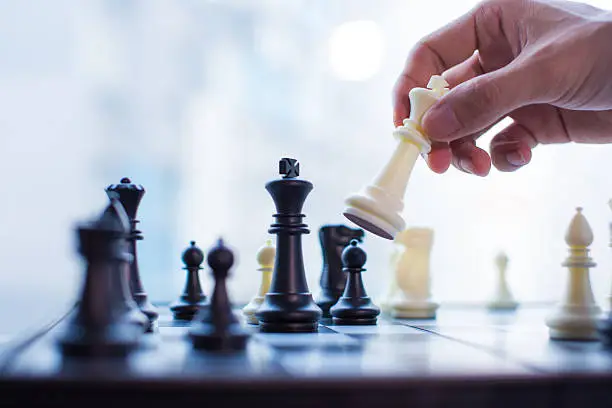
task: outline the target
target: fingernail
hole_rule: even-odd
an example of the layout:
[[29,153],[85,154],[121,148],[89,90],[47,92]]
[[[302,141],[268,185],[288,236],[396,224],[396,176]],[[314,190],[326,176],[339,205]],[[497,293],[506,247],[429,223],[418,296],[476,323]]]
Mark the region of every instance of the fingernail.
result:
[[472,174],[476,173],[475,172],[475,169],[473,164],[470,160],[466,159],[461,159],[459,162],[459,166],[466,172]]
[[521,152],[519,151],[514,151],[507,154],[506,155],[506,160],[511,164],[515,166],[521,166],[525,164],[526,162],[525,158]]
[[427,124],[426,129],[428,133],[428,136],[434,139],[443,140],[460,129],[460,124],[454,112],[447,103],[442,103],[437,107],[426,112],[424,119],[427,118],[423,122]]

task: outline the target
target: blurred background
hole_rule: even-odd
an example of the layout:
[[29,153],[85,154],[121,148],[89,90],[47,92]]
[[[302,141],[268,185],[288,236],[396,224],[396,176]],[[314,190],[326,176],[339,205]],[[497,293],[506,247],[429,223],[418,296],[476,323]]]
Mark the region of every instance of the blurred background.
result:
[[[371,180],[393,151],[391,91],[409,49],[421,37],[467,11],[476,1],[357,0],[249,1],[160,0],[16,1],[0,1],[0,287],[0,310],[4,333],[38,325],[66,309],[76,299],[84,270],[75,250],[74,223],[97,215],[108,201],[103,188],[127,176],[147,189],[139,211],[144,240],[139,245],[142,279],[152,301],[171,301],[180,295],[185,277],[179,256],[192,239],[206,251],[220,235],[236,250],[238,260],[230,281],[231,299],[245,303],[257,290],[260,278],[254,255],[267,238],[275,207],[263,185],[277,176],[278,158],[288,156],[300,159],[302,177],[315,184],[304,208],[312,233],[303,239],[309,289],[316,295],[322,259],[316,230],[325,223],[343,223],[343,199]],[[608,247],[612,191],[607,174],[611,169],[612,146],[563,145],[537,147],[531,164],[514,174],[493,173],[482,179],[452,170],[443,175],[433,174],[420,159],[410,181],[404,203],[408,226],[427,226],[436,230],[431,268],[433,297],[443,303],[485,301],[492,291],[495,276],[494,257],[501,249],[510,257],[508,281],[520,302],[546,302],[560,297],[567,273],[560,265],[567,253],[563,236],[576,206],[581,206],[594,231],[592,283],[597,300],[605,309],[612,286],[612,252]],[[368,234],[364,245],[369,257],[364,278],[369,294],[377,298],[388,286],[391,243]],[[206,270],[201,274],[206,293],[210,293],[211,279]],[[610,7],[609,0],[587,1],[595,6]],[[478,145],[486,147],[491,135],[483,137]]]

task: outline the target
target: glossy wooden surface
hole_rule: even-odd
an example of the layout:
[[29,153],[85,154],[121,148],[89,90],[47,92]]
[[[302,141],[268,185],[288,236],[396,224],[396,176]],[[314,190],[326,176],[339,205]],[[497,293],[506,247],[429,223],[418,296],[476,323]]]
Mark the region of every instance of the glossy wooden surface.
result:
[[157,333],[143,335],[142,347],[125,362],[84,360],[71,362],[61,358],[55,342],[62,328],[61,323],[17,352],[5,352],[0,381],[0,391],[5,390],[20,403],[35,395],[22,395],[20,389],[38,390],[39,395],[55,395],[65,403],[76,403],[84,390],[107,398],[114,393],[143,397],[157,395],[158,401],[180,395],[220,402],[241,402],[242,398],[267,403],[283,396],[299,404],[307,402],[325,406],[334,399],[351,398],[351,406],[372,406],[371,398],[389,398],[390,403],[413,401],[411,406],[444,406],[448,404],[469,402],[470,406],[509,406],[510,400],[542,406],[574,406],[578,402],[612,406],[612,354],[598,342],[563,342],[549,340],[544,321],[548,308],[522,308],[514,313],[490,313],[478,308],[462,309],[441,307],[437,320],[391,320],[383,316],[377,326],[345,326],[321,325],[318,333],[294,334],[276,334],[258,333],[255,327],[249,325],[252,335],[245,353],[221,354],[193,351],[185,336],[188,329],[184,324],[174,323],[168,310],[162,309]]

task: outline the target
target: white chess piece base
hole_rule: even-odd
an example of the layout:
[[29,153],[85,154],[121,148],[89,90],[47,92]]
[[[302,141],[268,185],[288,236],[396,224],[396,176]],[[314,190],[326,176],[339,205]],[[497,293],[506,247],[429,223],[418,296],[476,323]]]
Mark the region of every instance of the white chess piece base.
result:
[[247,322],[250,324],[256,325],[260,323],[259,322],[256,316],[256,313],[264,300],[264,296],[255,296],[242,310]]
[[511,300],[496,300],[488,302],[487,307],[488,309],[493,310],[514,310],[518,308],[518,302]]
[[595,305],[590,307],[574,306],[566,306],[557,309],[554,314],[547,318],[546,323],[548,325],[550,338],[560,340],[598,340],[599,338],[597,327],[598,322],[601,316],[601,309]]
[[369,212],[363,208],[376,208],[377,204],[371,199],[365,196],[353,196],[346,202],[352,207],[347,207],[343,213],[345,217],[358,226],[383,238],[391,240],[401,229],[401,224],[404,220],[401,220],[394,225],[386,221],[386,217],[378,214],[376,210]]
[[418,302],[413,302],[406,301],[402,302],[393,302],[387,305],[387,312],[392,318],[407,319],[432,319],[436,317],[437,310],[439,306],[437,303],[428,301]]

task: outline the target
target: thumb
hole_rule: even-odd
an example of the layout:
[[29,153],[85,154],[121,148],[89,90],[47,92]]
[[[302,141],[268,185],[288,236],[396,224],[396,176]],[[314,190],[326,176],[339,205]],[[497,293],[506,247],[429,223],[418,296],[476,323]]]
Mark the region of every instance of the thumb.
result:
[[495,71],[478,76],[460,84],[452,89],[431,107],[423,116],[422,125],[427,135],[433,140],[443,142],[448,142],[480,132],[497,122],[509,113],[520,107],[534,102],[533,98],[534,92],[538,88],[542,89],[543,81],[539,81],[523,69],[512,64]]

